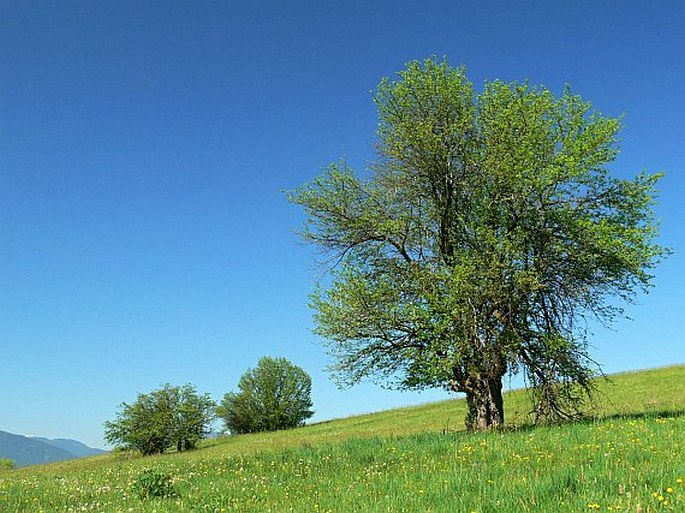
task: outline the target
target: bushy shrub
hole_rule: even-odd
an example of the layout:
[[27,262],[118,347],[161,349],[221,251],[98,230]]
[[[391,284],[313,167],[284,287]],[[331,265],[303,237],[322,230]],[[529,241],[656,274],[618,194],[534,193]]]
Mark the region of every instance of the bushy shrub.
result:
[[146,469],[139,474],[132,486],[132,490],[142,501],[151,498],[159,498],[172,497],[177,495],[174,489],[173,484],[172,477],[168,474],[160,470],[154,469]]
[[4,458],[0,458],[0,471],[14,469],[16,466],[14,461],[10,459]]

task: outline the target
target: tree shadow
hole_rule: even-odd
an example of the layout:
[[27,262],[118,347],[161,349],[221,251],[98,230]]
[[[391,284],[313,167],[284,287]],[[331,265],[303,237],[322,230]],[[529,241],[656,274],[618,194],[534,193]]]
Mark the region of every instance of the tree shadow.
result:
[[[500,428],[494,429],[488,432],[508,433],[528,432],[547,427],[559,427],[573,425],[589,425],[602,422],[619,421],[651,420],[661,418],[676,418],[685,416],[685,409],[675,409],[664,408],[660,409],[655,409],[643,412],[616,413],[601,415],[586,415],[563,421],[555,422],[525,422],[520,424],[506,425]],[[462,429],[457,430],[443,429],[441,434],[458,437],[467,437],[471,435],[478,434],[480,432],[472,432]]]
[[675,409],[663,408],[640,412],[617,413],[592,415],[584,415],[566,421],[541,423],[527,422],[516,425],[506,426],[500,430],[503,432],[526,432],[534,430],[541,427],[564,426],[578,424],[585,425],[594,424],[600,422],[642,420],[651,420],[659,418],[676,418],[685,416],[685,409]]

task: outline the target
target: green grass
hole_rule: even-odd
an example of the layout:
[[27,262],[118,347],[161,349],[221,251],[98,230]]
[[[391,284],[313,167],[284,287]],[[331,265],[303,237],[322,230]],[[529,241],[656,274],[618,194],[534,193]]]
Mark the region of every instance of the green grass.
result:
[[[535,427],[528,425],[526,395],[520,391],[507,394],[505,401],[510,421],[520,427],[507,432],[468,434],[462,431],[464,410],[463,401],[449,401],[332,421],[283,432],[239,436],[213,441],[195,452],[144,458],[115,455],[0,472],[0,512],[168,512],[176,511],[287,512],[490,512],[685,511],[685,365],[613,376],[611,383],[602,382],[600,400],[590,420],[557,426]],[[140,500],[132,486],[144,470],[151,468],[172,475],[175,497]]]

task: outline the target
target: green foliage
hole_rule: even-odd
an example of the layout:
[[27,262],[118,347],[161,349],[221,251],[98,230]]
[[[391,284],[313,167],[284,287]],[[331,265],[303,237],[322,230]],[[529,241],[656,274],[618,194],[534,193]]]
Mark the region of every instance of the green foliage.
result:
[[227,430],[237,434],[286,429],[303,425],[305,420],[313,416],[311,396],[311,378],[304,370],[283,358],[262,357],[256,368],[248,370],[240,379],[237,393],[231,392],[226,394],[218,410],[218,414],[224,421]]
[[137,476],[132,486],[132,490],[136,496],[142,500],[146,500],[152,498],[162,498],[173,497],[177,495],[174,489],[172,477],[168,474],[162,471],[155,469],[146,469]]
[[375,96],[379,116],[378,143],[380,158],[367,181],[360,178],[343,163],[331,165],[324,174],[290,194],[290,200],[304,208],[308,217],[302,235],[332,258],[331,279],[311,296],[317,328],[334,358],[333,372],[341,384],[354,384],[367,377],[406,388],[444,386],[467,394],[469,428],[482,429],[503,424],[502,377],[522,371],[532,387],[535,412],[540,420],[555,420],[576,414],[580,400],[590,393],[597,366],[587,355],[587,319],[608,323],[621,314],[620,301],[628,302],[651,285],[651,270],[668,251],[655,243],[657,227],[652,208],[659,175],[642,174],[631,180],[612,177],[607,169],[618,153],[619,120],[599,115],[588,103],[567,89],[558,98],[545,88],[516,83],[490,82],[477,94],[463,69],[431,60],[409,63],[396,80],[382,79]]
[[215,404],[207,394],[198,395],[194,387],[187,385],[175,387],[168,384],[162,388],[146,394],[140,394],[133,404],[123,403],[115,421],[105,421],[105,439],[110,443],[117,444],[127,449],[135,449],[146,455],[164,452],[167,448],[174,446],[180,451],[194,448],[199,440],[207,434],[209,425],[214,419]]
[[4,458],[0,458],[0,471],[6,470],[10,470],[15,468],[15,463],[12,459]]

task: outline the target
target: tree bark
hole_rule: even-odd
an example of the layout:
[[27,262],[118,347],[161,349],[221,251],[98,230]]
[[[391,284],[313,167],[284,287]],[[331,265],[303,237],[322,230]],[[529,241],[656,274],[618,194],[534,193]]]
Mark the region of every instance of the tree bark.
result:
[[504,425],[504,412],[502,392],[502,376],[492,377],[483,377],[479,374],[468,378],[465,388],[468,411],[466,422],[467,429],[471,431],[480,431],[493,429]]

